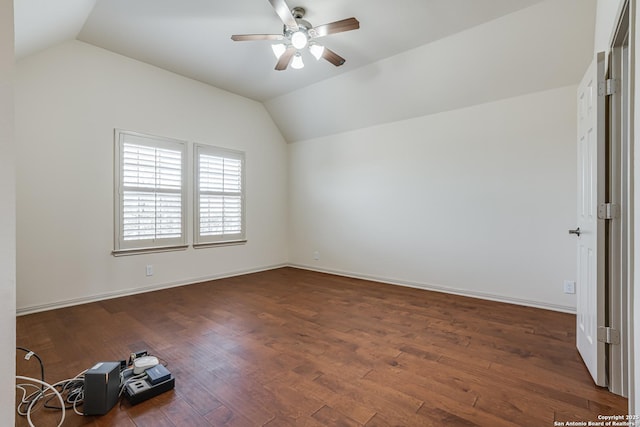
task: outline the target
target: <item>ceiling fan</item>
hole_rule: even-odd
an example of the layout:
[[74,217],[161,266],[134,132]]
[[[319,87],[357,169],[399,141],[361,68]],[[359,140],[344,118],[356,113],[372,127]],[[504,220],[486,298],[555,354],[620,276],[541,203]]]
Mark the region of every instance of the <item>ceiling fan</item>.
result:
[[321,57],[336,66],[344,65],[345,59],[329,49],[317,43],[316,39],[332,34],[358,29],[360,25],[358,20],[354,17],[314,27],[307,21],[303,19],[306,10],[300,6],[290,9],[284,0],[268,0],[280,18],[284,25],[282,34],[254,34],[232,35],[231,39],[235,41],[244,41],[267,40],[280,42],[271,46],[278,60],[274,69],[279,71],[286,70],[290,63],[292,68],[298,69],[304,67],[301,53],[306,47],[318,61]]

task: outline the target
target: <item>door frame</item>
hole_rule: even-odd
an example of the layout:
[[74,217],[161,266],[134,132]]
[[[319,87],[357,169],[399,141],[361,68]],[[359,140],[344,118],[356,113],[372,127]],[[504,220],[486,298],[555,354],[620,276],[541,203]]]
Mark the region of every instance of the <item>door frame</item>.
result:
[[633,275],[633,145],[630,137],[632,124],[631,109],[632,90],[631,19],[629,1],[623,1],[610,47],[607,76],[613,82],[614,92],[607,99],[606,147],[607,157],[607,191],[606,198],[615,208],[613,217],[606,225],[606,276],[605,305],[607,326],[619,332],[619,344],[607,344],[607,352],[608,387],[611,392],[627,397],[629,393],[629,348],[629,328],[633,326],[630,320],[630,285]]

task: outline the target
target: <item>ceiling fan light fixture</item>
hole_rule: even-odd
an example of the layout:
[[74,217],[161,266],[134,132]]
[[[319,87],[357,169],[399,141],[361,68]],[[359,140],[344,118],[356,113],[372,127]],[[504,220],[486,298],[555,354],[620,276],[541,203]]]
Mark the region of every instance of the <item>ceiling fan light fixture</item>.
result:
[[320,45],[314,43],[309,46],[309,50],[311,53],[316,59],[316,60],[320,60],[321,59],[324,52],[324,46]]
[[275,44],[271,46],[276,59],[279,59],[286,50],[286,46],[285,45],[280,43],[281,44]]
[[291,62],[291,67],[294,69],[300,69],[304,68],[304,63],[301,55],[298,51],[293,58]]
[[272,42],[272,49],[277,59],[275,70],[280,71],[286,70],[290,66],[297,69],[304,68],[302,54],[306,49],[318,60],[323,59],[337,67],[345,64],[345,59],[330,49],[316,43],[316,39],[329,35],[360,29],[360,22],[354,17],[348,18],[314,27],[311,23],[303,19],[306,12],[304,8],[300,7],[289,8],[286,0],[268,0],[272,7],[284,25],[280,34],[235,34],[230,37],[234,41],[243,41],[266,40]]
[[308,42],[308,38],[307,34],[303,31],[295,31],[291,36],[291,42],[293,46],[297,49],[302,49],[307,46]]

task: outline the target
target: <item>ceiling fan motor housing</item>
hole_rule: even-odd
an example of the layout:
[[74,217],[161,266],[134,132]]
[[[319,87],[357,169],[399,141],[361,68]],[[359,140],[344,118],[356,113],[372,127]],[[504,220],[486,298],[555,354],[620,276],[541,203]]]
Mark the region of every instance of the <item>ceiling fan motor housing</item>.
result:
[[[298,49],[306,47],[310,39],[316,35],[311,24],[307,20],[302,19],[306,12],[304,8],[300,7],[294,7],[291,12],[299,28],[293,29],[284,25],[283,35]],[[297,36],[298,41],[295,40]]]
[[291,11],[291,12],[293,16],[296,20],[303,18],[306,12],[307,11],[303,8],[301,7],[294,7]]

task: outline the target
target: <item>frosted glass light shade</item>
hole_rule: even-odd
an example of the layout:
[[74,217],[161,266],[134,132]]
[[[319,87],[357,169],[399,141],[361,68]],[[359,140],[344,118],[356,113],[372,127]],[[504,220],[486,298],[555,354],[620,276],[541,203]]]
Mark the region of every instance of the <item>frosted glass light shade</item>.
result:
[[276,59],[279,59],[286,50],[286,46],[283,44],[276,44],[271,46],[274,54],[276,57]]
[[307,46],[308,40],[307,36],[304,32],[300,31],[296,31],[298,32],[293,33],[291,37],[291,42],[293,46],[297,49],[302,49]]
[[318,60],[322,57],[324,50],[324,46],[319,45],[315,44],[311,44],[313,45],[310,45],[309,50],[314,57]]
[[304,64],[301,56],[300,53],[296,53],[292,60],[291,65],[292,68],[297,69],[302,69],[304,66]]

